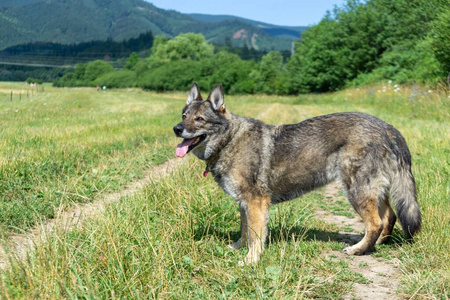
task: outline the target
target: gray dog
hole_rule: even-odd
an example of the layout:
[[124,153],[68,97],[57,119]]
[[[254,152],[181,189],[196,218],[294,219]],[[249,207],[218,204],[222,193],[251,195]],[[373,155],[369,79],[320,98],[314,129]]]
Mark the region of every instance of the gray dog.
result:
[[177,157],[184,157],[189,151],[207,163],[206,172],[211,172],[219,186],[239,203],[241,219],[241,238],[230,247],[236,249],[247,245],[249,250],[244,263],[250,264],[258,261],[266,241],[269,205],[293,199],[337,179],[341,182],[348,199],[365,223],[366,231],[364,238],[358,243],[344,249],[345,254],[361,255],[377,244],[386,242],[392,232],[397,217],[390,205],[391,200],[408,240],[421,228],[421,216],[416,196],[415,182],[411,170],[411,156],[404,138],[394,127],[371,115],[360,113],[338,113],[315,117],[296,124],[280,125],[267,125],[260,121],[235,115],[225,107],[222,85],[214,86],[206,101],[202,100],[198,86],[194,84],[190,91],[186,105],[182,112],[182,121],[173,128],[176,136],[183,138],[176,151]]

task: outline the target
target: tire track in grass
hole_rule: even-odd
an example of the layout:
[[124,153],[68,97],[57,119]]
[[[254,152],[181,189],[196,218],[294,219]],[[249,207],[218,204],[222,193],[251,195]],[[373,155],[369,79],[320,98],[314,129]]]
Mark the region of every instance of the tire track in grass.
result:
[[87,219],[95,216],[104,211],[109,204],[119,201],[123,197],[129,196],[136,193],[153,180],[167,176],[183,164],[189,161],[175,158],[169,160],[146,171],[143,178],[132,182],[127,185],[119,192],[107,194],[99,199],[95,200],[91,203],[85,204],[78,204],[64,211],[58,211],[55,218],[47,221],[33,228],[26,233],[22,234],[13,234],[9,236],[8,241],[4,241],[0,246],[0,270],[8,269],[10,257],[15,257],[19,259],[24,259],[29,251],[38,243],[45,241],[46,236],[50,234],[57,228],[71,229],[81,225]]
[[[104,211],[109,204],[118,201],[123,197],[129,196],[136,193],[155,178],[159,178],[167,176],[183,164],[187,163],[188,159],[182,160],[178,158],[174,158],[147,171],[142,179],[134,181],[125,186],[120,192],[110,193],[99,199],[95,200],[91,203],[83,204],[77,204],[64,211],[58,211],[54,219],[48,220],[22,234],[13,234],[9,236],[8,240],[0,242],[0,270],[8,269],[10,257],[15,257],[19,259],[24,259],[29,251],[38,243],[44,241],[46,237],[53,232],[55,228],[61,228],[70,229],[81,225],[87,219],[95,216]],[[261,119],[276,108],[276,105],[270,105],[257,115],[257,118]]]
[[[323,254],[324,258],[334,261],[345,261],[348,265],[349,270],[360,273],[369,283],[353,283],[353,290],[344,296],[344,299],[389,299],[394,300],[407,299],[396,292],[400,285],[398,280],[401,274],[398,267],[400,263],[398,259],[387,260],[380,257],[375,257],[371,254],[358,256],[349,256],[341,251],[331,251]],[[345,216],[337,216],[327,211],[319,210],[315,213],[315,217],[323,221],[336,225],[340,229],[337,233],[340,241],[352,245],[360,241],[364,234],[364,225],[359,215],[352,218]],[[348,201],[338,194],[341,188],[338,183],[334,182],[326,186],[324,196],[327,202],[334,202],[341,199]]]

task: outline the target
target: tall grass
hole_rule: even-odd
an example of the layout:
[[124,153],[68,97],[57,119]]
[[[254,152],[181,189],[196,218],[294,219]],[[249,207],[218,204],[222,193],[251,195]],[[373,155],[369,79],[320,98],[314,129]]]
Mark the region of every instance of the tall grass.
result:
[[[110,205],[105,213],[75,229],[66,229],[62,226],[31,252],[25,261],[11,260],[12,267],[0,276],[0,290],[4,298],[87,298],[91,299],[124,298],[340,298],[351,289],[354,282],[366,283],[367,279],[349,269],[346,260],[334,261],[322,253],[332,250],[341,250],[344,246],[333,233],[336,227],[313,219],[312,213],[320,204],[322,196],[320,191],[310,193],[297,200],[272,207],[269,243],[260,263],[256,266],[238,267],[238,263],[245,255],[245,248],[237,252],[228,250],[226,245],[239,237],[239,216],[237,205],[219,189],[210,177],[204,179],[201,175],[205,164],[191,158],[189,164],[169,176],[155,180],[140,192]],[[412,110],[409,97],[414,89],[403,88],[402,92],[382,92],[382,87],[374,88],[348,90],[334,94],[296,97],[240,96],[226,98],[227,105],[233,112],[250,116],[259,116],[269,123],[290,123],[319,114],[340,111],[362,111],[374,114],[398,128],[406,138],[413,156],[413,169],[418,185],[418,196],[423,215],[424,224],[414,243],[396,243],[376,248],[383,257],[398,257],[402,271],[402,293],[419,297],[444,299],[448,297],[450,232],[449,189],[450,127],[447,95],[434,94]],[[163,106],[167,115],[158,128],[171,128],[178,118],[182,102],[160,96],[152,102]],[[170,139],[168,130],[154,139]],[[117,91],[117,97],[130,95],[124,91]],[[124,162],[140,158],[123,156]],[[108,97],[94,94],[107,102]],[[141,97],[140,92],[131,96]],[[401,232],[396,228],[396,236]]]

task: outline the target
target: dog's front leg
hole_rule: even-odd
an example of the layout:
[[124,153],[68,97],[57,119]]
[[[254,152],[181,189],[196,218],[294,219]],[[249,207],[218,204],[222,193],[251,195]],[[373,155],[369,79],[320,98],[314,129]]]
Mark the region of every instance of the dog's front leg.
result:
[[233,243],[228,246],[229,248],[237,250],[243,247],[247,246],[247,235],[248,231],[247,220],[247,207],[246,202],[240,202],[239,205],[240,209],[240,213],[241,227],[240,225],[241,233],[241,237],[237,242]]
[[245,264],[251,264],[255,263],[259,260],[260,256],[264,249],[265,242],[267,235],[267,227],[269,210],[270,198],[269,196],[264,196],[260,197],[256,197],[249,199],[246,203],[247,229],[247,239],[249,251],[244,261]]

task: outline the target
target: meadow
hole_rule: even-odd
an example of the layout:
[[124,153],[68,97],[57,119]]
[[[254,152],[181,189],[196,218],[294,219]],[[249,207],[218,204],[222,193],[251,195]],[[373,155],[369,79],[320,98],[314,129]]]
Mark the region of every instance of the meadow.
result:
[[[2,193],[0,204],[0,226],[7,230],[21,231],[35,225],[39,220],[53,217],[56,210],[65,208],[76,202],[90,202],[106,192],[119,189],[126,183],[141,176],[143,169],[166,160],[171,155],[167,122],[174,123],[177,119],[174,113],[179,107],[174,101],[164,101],[162,97],[140,92],[114,91],[98,92],[94,89],[61,89],[56,91],[47,87],[26,97],[27,86],[14,85],[9,87],[4,84],[0,89],[6,93],[0,97],[2,127],[0,142],[0,164],[1,168],[0,189]],[[13,89],[13,101],[10,100],[10,89]]]
[[[354,283],[367,283],[367,279],[350,269],[346,260],[335,260],[322,254],[341,249],[346,245],[335,238],[336,227],[314,218],[314,211],[319,208],[334,210],[323,203],[323,190],[314,191],[296,200],[271,207],[269,243],[259,265],[239,267],[238,263],[245,254],[245,249],[236,252],[227,249],[227,245],[239,236],[239,212],[236,203],[217,187],[211,177],[203,178],[204,164],[189,155],[185,164],[172,173],[153,180],[140,191],[108,206],[106,211],[74,228],[58,228],[35,246],[23,261],[11,255],[9,268],[0,272],[0,294],[2,298],[88,299],[183,298],[343,298],[352,288]],[[145,171],[162,162],[173,159],[178,140],[173,136],[172,127],[179,121],[186,93],[159,94],[133,89],[98,92],[91,88],[59,89],[49,87],[31,97],[10,101],[9,92],[25,89],[18,84],[0,83],[0,222],[1,242],[7,245],[10,234],[24,231],[55,215],[58,210],[68,209],[75,203],[90,203],[142,177]],[[398,128],[408,142],[413,158],[413,166],[424,223],[422,230],[411,244],[403,242],[401,229],[396,225],[392,243],[378,247],[373,255],[389,262],[399,261],[401,286],[397,292],[402,296],[422,299],[445,299],[449,297],[450,201],[450,97],[443,91],[431,91],[419,86],[395,88],[387,83],[372,87],[345,90],[337,93],[300,95],[295,97],[265,96],[229,96],[224,99],[232,112],[275,124],[296,122],[321,114],[346,111],[361,111],[375,115]],[[348,212],[348,204],[342,204]]]

